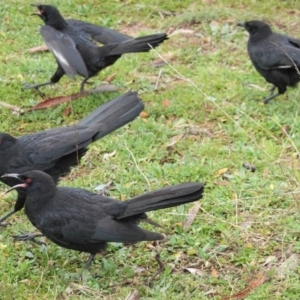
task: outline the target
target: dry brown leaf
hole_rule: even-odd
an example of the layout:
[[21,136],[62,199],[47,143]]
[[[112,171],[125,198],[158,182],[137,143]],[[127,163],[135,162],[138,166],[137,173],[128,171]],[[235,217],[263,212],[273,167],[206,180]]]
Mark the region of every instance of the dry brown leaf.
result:
[[70,106],[66,108],[63,113],[64,116],[69,116],[70,115],[72,111],[72,107]]
[[269,173],[269,170],[267,169],[266,168],[263,172],[263,176],[266,177],[268,177]]
[[56,106],[62,103],[72,101],[79,98],[86,96],[86,94],[82,93],[77,93],[75,94],[74,94],[66,96],[60,96],[46,99],[34,106],[28,109],[28,111],[38,110],[52,107]]
[[198,212],[200,208],[200,204],[199,202],[195,202],[192,208],[189,209],[187,219],[183,226],[183,229],[186,229],[190,227],[196,217]]
[[140,296],[137,290],[134,290],[132,293],[127,296],[125,300],[139,300],[140,298]]
[[[159,58],[150,62],[149,65],[155,67],[159,67],[163,66],[168,63],[166,62],[171,62],[175,57],[173,53],[169,52],[169,53],[164,54]],[[155,79],[156,81],[156,76]]]
[[223,297],[222,300],[243,299],[249,295],[252,290],[259,286],[263,284],[265,280],[265,276],[262,274],[257,274],[255,279],[251,281],[246,289],[236,294],[229,296]]
[[53,107],[59,105],[59,104],[71,101],[87,96],[91,94],[103,92],[117,91],[117,87],[113,85],[106,84],[102,84],[93,89],[84,91],[85,92],[73,94],[65,96],[60,96],[46,99],[34,106],[28,109],[28,111],[38,110]]
[[118,73],[114,73],[106,77],[103,81],[110,83],[115,77],[117,74]]
[[185,134],[180,134],[178,135],[177,135],[171,138],[170,144],[169,142],[167,145],[167,147],[169,147],[173,146],[178,142],[181,140],[184,135]]
[[220,277],[219,276],[217,271],[214,267],[211,272],[212,277],[216,278]]
[[161,102],[163,102],[163,106],[166,107],[170,106],[170,101],[167,99],[165,99]]
[[27,50],[27,51],[31,53],[40,52],[47,51],[49,50],[47,46],[45,45],[41,45],[43,46],[34,47]]
[[156,67],[161,67],[167,64],[166,61],[165,61],[161,59],[156,59],[158,60],[155,60],[151,62],[150,63],[151,66]]
[[147,112],[143,111],[140,113],[140,117],[143,118],[148,118],[149,116],[149,114]]

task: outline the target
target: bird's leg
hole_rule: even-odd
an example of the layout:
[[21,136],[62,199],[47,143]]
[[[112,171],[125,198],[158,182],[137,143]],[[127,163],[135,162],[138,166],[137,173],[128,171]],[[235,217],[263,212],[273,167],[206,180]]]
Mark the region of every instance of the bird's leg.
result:
[[8,225],[10,223],[5,224],[7,223],[1,223],[8,218],[10,216],[15,213],[15,209],[14,209],[10,211],[6,214],[0,218],[0,227],[4,227]]
[[266,104],[271,100],[275,98],[281,94],[279,93],[275,93],[277,94],[271,94],[270,96],[263,100],[264,104]]
[[41,237],[44,235],[42,234],[26,233],[21,234],[23,235],[12,235],[13,239],[17,241],[31,241],[39,245],[45,244],[46,243],[36,240],[37,237]]
[[51,81],[47,81],[49,82],[45,82],[40,84],[24,84],[23,87],[25,89],[34,89],[42,96],[44,95],[40,90],[39,88],[43,86],[55,84]]
[[80,275],[81,281],[85,283],[87,281],[87,277],[89,273],[88,271],[91,264],[96,254],[93,254],[91,253]]
[[88,78],[86,78],[81,82],[80,89],[80,93],[83,93],[84,91],[84,86],[86,83],[89,84],[87,82]]
[[96,254],[90,254],[90,255],[83,269],[86,270],[88,270]]

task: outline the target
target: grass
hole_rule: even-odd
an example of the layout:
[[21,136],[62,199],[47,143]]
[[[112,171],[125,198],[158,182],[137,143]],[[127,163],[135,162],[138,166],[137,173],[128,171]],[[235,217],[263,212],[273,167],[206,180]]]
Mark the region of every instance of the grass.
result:
[[[112,181],[111,197],[123,199],[168,185],[189,181],[201,181],[206,183],[205,197],[200,201],[201,207],[191,226],[183,230],[191,204],[150,214],[153,220],[161,224],[168,238],[157,245],[145,242],[129,246],[111,243],[105,255],[98,255],[91,269],[91,275],[84,284],[73,277],[79,273],[87,255],[63,249],[48,241],[46,247],[28,243],[14,243],[10,235],[34,230],[22,211],[10,219],[12,225],[0,230],[0,287],[2,299],[124,299],[136,288],[143,299],[218,299],[244,291],[259,274],[266,279],[248,295],[246,299],[298,299],[300,294],[299,281],[299,187],[300,177],[299,146],[299,89],[290,90],[267,105],[262,105],[261,101],[268,93],[269,86],[251,65],[246,51],[247,35],[236,26],[237,22],[253,19],[262,19],[270,23],[275,30],[299,37],[299,10],[295,8],[294,1],[208,1],[174,1],[170,2],[152,1],[103,1],[99,5],[94,1],[69,1],[63,4],[53,0],[64,16],[85,20],[104,25],[134,36],[164,31],[171,33],[170,39],[152,53],[124,56],[117,63],[94,78],[95,85],[111,74],[117,73],[113,83],[123,91],[130,89],[137,90],[145,103],[149,117],[139,119],[91,146],[80,167],[74,169],[60,184],[92,190],[101,183]],[[22,90],[22,83],[42,82],[48,80],[57,66],[51,54],[29,53],[25,50],[43,43],[37,31],[42,21],[29,15],[35,10],[23,0],[0,3],[0,17],[1,61],[0,68],[1,100],[25,108],[42,101],[32,90]],[[102,95],[95,95],[43,111],[37,111],[18,116],[1,107],[1,130],[17,136],[75,122],[101,104],[121,93],[106,93]],[[73,81],[64,77],[59,84],[42,89],[49,96],[69,94],[78,91],[80,79]],[[166,266],[165,271],[154,279],[150,287],[144,284],[158,270],[154,258],[157,250]],[[2,213],[12,208],[12,195],[0,199]],[[149,62],[159,60],[159,56],[167,57],[169,64],[161,68],[154,68]],[[251,172],[243,167],[244,162],[254,165],[257,171]],[[63,113],[71,105],[73,114],[66,117]],[[270,7],[276,7],[276,14],[270,12]],[[155,86],[161,71],[157,91]],[[106,156],[115,151],[115,156]],[[8,190],[3,184],[2,191]],[[173,146],[168,145],[176,140]]]

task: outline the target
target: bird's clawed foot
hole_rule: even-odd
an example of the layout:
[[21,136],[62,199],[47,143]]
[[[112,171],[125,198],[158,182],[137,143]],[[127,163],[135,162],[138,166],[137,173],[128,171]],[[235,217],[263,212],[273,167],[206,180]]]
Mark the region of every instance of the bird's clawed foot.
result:
[[270,100],[271,100],[277,97],[278,95],[279,97],[279,93],[273,95],[272,94],[268,97],[265,99],[263,101],[264,104],[268,104]]
[[276,94],[274,94],[276,87],[277,86],[272,86],[271,90],[270,88],[270,93],[269,97],[268,97],[265,99],[263,101],[264,104],[268,104],[270,100],[271,100],[277,97],[278,95],[279,97],[279,92]]
[[23,85],[23,89],[35,89],[38,94],[42,97],[46,96],[45,95],[44,93],[40,91],[40,86],[35,84],[28,84],[24,83]]
[[44,95],[44,93],[40,91],[40,87],[48,85],[52,85],[53,83],[50,81],[47,82],[39,84],[30,84],[24,83],[23,86],[24,89],[35,89],[39,94],[39,95],[43,97]]
[[31,241],[39,245],[46,245],[45,243],[35,239],[38,237],[42,237],[44,235],[42,234],[26,233],[21,234],[23,235],[12,235],[12,238],[16,241],[23,241],[21,242]]

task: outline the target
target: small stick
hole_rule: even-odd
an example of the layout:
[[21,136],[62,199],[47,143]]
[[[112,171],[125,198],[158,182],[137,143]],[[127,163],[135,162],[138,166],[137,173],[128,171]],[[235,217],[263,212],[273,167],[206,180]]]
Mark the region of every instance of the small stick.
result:
[[14,112],[16,112],[20,114],[23,114],[24,112],[24,110],[16,106],[0,101],[0,106],[2,106],[8,108]]
[[149,286],[156,277],[165,270],[165,267],[163,263],[160,258],[160,254],[158,252],[155,257],[156,262],[157,261],[159,268],[149,279],[146,284]]

